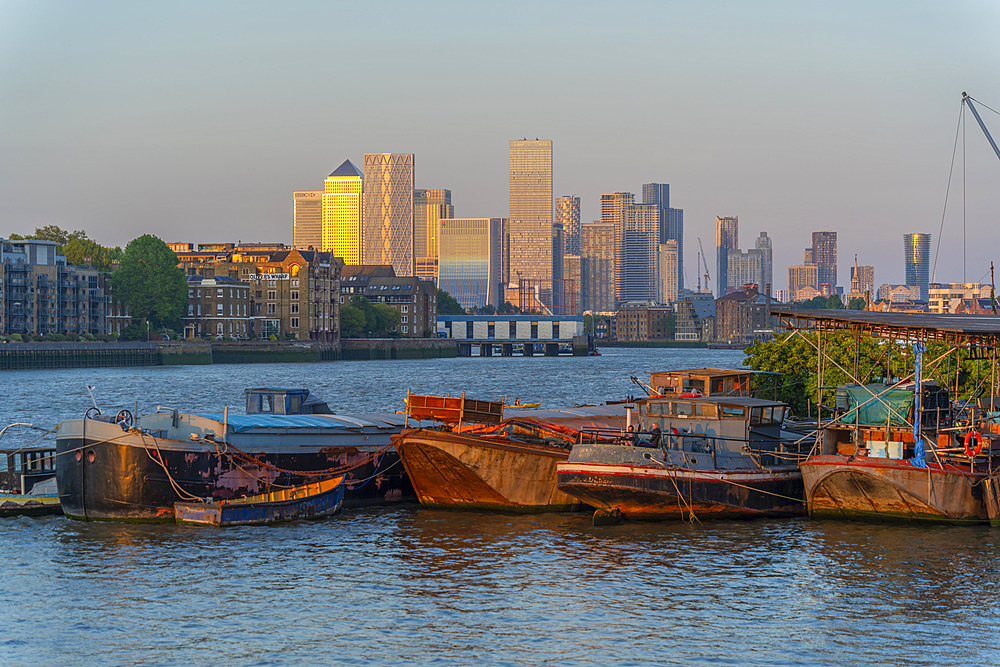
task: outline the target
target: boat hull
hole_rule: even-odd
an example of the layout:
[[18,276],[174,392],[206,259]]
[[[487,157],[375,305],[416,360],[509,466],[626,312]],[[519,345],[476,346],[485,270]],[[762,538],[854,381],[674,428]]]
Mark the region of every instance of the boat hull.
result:
[[37,495],[30,495],[8,494],[0,494],[0,517],[27,516],[39,516],[53,514],[62,514],[62,509],[57,494]]
[[558,465],[558,485],[559,489],[598,509],[610,512],[618,510],[628,519],[647,521],[689,520],[693,518],[738,519],[762,517],[800,516],[805,514],[802,476],[797,470],[775,471],[731,471],[697,470],[609,463],[567,461]]
[[[174,503],[198,499],[229,499],[255,495],[267,491],[271,485],[292,486],[314,481],[314,477],[283,473],[225,454],[224,447],[208,442],[192,442],[157,438],[134,430],[125,433],[118,425],[88,420],[73,420],[57,433],[57,479],[62,510],[69,517],[79,519],[148,522],[174,522]],[[358,506],[388,504],[415,499],[396,451],[390,450],[346,473],[344,506]],[[249,450],[245,452],[264,463],[285,470],[316,471],[362,462],[385,445],[374,444],[368,447],[340,446],[330,438],[325,446],[295,447],[269,451]]]
[[221,526],[265,524],[306,519],[316,519],[340,513],[344,496],[343,477],[332,480],[296,487],[249,498],[245,501],[213,503],[174,503],[175,521],[181,523]]
[[948,464],[927,463],[927,468],[917,467],[904,460],[832,455],[811,457],[801,465],[810,517],[891,521],[909,521],[939,523],[975,524],[989,521],[984,499],[984,474],[967,472]]
[[559,490],[556,485],[556,464],[569,456],[569,449],[522,443],[499,436],[472,436],[443,431],[418,429],[405,431],[393,438],[418,499],[425,507],[531,513],[570,511],[581,509],[581,502]]

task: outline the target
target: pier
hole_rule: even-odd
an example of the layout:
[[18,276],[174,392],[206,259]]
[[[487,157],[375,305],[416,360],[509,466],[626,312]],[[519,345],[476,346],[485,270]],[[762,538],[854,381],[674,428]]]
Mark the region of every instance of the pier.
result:
[[458,356],[466,357],[473,356],[473,350],[478,347],[480,357],[502,356],[514,356],[516,348],[520,348],[523,356],[559,356],[561,347],[571,347],[573,356],[587,356],[591,347],[590,338],[584,334],[582,317],[563,315],[438,315],[437,336],[453,340],[458,346]]

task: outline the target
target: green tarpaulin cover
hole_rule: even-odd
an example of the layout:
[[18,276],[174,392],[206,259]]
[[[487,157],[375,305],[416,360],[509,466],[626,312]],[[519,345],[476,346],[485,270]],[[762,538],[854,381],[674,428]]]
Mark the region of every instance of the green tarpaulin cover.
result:
[[849,410],[841,420],[844,423],[878,426],[909,426],[909,417],[912,411],[914,399],[914,391],[894,390],[882,391],[882,385],[851,385],[847,387]]

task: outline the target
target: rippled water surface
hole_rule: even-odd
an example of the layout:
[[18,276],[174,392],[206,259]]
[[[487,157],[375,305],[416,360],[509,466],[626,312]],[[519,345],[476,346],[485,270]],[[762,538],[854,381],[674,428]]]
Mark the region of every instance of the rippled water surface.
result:
[[[433,511],[410,505],[348,512],[328,520],[230,529],[78,522],[59,517],[0,520],[0,665],[284,664],[599,665],[689,664],[816,665],[1000,665],[994,631],[1000,605],[999,533],[987,527],[921,527],[799,520],[593,526],[587,513],[521,516]],[[478,399],[503,395],[555,405],[595,402],[635,392],[627,376],[647,378],[650,370],[706,365],[739,366],[740,353],[678,350],[607,350],[603,358],[507,358],[20,372],[0,374],[5,395],[0,420],[53,425],[57,419],[79,416],[91,403],[84,384],[91,384],[103,409],[173,407],[206,411],[239,407],[244,386],[304,386],[324,397],[337,409],[361,412],[400,408],[407,388],[420,392],[467,392]]]

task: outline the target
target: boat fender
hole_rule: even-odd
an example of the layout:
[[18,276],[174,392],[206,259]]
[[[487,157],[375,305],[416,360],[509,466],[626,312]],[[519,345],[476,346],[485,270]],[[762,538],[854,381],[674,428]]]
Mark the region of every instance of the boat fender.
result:
[[[981,451],[983,447],[983,441],[980,433],[974,430],[970,430],[966,435],[964,441],[964,448],[966,455],[972,458],[978,455]],[[974,437],[976,441],[976,445],[974,449],[970,449],[970,440]]]

